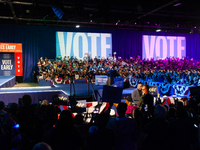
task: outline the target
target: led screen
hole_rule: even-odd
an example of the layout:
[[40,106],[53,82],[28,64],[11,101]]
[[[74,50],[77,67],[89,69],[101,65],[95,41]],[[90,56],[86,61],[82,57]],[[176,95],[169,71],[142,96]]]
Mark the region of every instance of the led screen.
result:
[[156,59],[159,58],[164,59],[168,57],[176,57],[181,58],[186,56],[186,37],[178,36],[163,36],[147,35],[143,35],[142,50],[142,57],[143,59],[152,58]]
[[93,59],[96,55],[98,58],[98,56],[106,58],[108,56],[112,55],[112,34],[108,33],[94,33],[74,32],[56,32],[56,54],[57,58],[59,56],[65,57],[64,56],[71,56],[75,57],[75,55],[78,59],[82,59],[86,54],[90,54]]

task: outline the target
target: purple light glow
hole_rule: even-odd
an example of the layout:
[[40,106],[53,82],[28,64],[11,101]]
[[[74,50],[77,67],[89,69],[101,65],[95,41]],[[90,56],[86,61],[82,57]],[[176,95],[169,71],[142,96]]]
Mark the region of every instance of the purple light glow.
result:
[[176,3],[178,4],[172,5],[176,7],[177,6],[181,5],[181,3]]

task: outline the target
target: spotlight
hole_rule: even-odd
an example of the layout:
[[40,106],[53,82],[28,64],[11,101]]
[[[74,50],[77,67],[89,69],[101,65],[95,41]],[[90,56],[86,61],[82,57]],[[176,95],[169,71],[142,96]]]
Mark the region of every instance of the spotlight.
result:
[[160,32],[161,30],[162,29],[157,29],[156,32]]
[[76,28],[79,28],[80,26],[81,25],[76,25]]
[[117,26],[120,21],[119,19],[116,23]]

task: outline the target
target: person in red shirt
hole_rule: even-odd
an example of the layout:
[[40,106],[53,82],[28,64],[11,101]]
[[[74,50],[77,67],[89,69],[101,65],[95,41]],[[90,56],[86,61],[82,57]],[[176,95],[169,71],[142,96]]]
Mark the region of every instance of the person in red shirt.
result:
[[124,98],[125,100],[126,105],[127,103],[127,109],[125,115],[126,113],[129,117],[130,114],[130,117],[133,111],[134,110],[138,107],[137,106],[132,104],[132,98],[129,96],[128,96]]

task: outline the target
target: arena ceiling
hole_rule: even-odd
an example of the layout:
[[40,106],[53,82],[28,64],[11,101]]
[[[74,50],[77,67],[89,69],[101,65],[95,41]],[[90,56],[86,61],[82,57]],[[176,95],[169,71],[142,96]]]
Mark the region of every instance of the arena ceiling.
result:
[[[124,29],[154,31],[160,29],[164,32],[173,32],[200,33],[200,0],[131,0],[66,0],[18,0],[14,1],[10,0],[0,0],[0,23],[7,24],[32,25],[47,26],[51,26],[74,27],[78,25],[83,28],[92,28],[115,29]],[[63,15],[60,20],[54,12],[55,11],[58,15],[61,11]]]

